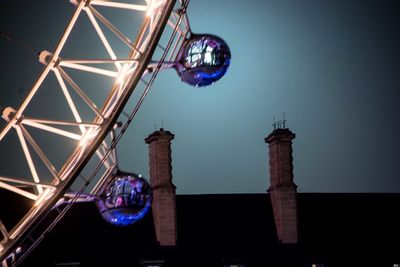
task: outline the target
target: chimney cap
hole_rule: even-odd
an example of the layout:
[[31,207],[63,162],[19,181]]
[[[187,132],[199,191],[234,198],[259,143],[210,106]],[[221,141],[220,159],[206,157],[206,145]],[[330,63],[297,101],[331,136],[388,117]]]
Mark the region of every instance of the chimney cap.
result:
[[294,139],[296,135],[287,128],[277,128],[264,139],[266,143],[269,143],[278,140],[286,140],[284,139],[290,140]]
[[167,139],[171,140],[174,139],[174,134],[173,134],[169,131],[164,130],[164,128],[161,128],[157,131],[155,131],[148,136],[148,137],[144,139],[147,144],[148,144],[156,140],[161,139]]

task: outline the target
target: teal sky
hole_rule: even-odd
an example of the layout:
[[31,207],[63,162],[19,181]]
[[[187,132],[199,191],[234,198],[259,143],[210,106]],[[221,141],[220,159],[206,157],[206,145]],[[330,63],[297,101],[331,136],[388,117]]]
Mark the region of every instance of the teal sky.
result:
[[[239,1],[227,1],[191,0],[188,11],[192,29],[196,33],[208,33],[220,36],[229,44],[232,56],[231,66],[225,76],[211,87],[195,88],[181,82],[173,69],[160,73],[153,87],[119,146],[120,164],[123,170],[136,172],[148,177],[148,153],[144,138],[156,129],[163,127],[176,135],[172,143],[174,183],[179,194],[228,193],[254,193],[265,192],[269,185],[267,144],[263,140],[272,130],[273,118],[282,119],[282,114],[286,113],[287,125],[296,135],[293,145],[294,153],[294,178],[300,192],[400,192],[399,171],[400,101],[400,27],[400,3],[394,0],[344,1],[291,0]],[[0,31],[11,32],[38,48],[52,49],[73,9],[67,1],[58,0],[33,2],[20,1],[3,1],[0,5]],[[30,53],[0,40],[1,94],[1,106],[16,105],[14,94],[19,95],[30,86],[42,67]]]

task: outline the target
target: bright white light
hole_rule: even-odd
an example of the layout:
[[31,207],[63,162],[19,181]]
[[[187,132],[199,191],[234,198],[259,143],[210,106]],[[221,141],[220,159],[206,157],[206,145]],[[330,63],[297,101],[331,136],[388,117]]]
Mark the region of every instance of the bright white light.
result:
[[90,129],[86,131],[86,132],[82,134],[81,139],[79,145],[80,147],[85,146],[92,140],[96,137],[97,133],[98,132],[93,130],[95,129],[91,128]]
[[117,77],[116,82],[121,85],[122,84],[125,82],[126,75],[128,71],[129,67],[128,65],[124,65],[121,69],[121,70]]
[[52,190],[48,188],[47,189],[46,188],[38,198],[35,203],[35,206],[39,206],[40,205],[52,195],[53,190]]
[[164,4],[165,1],[163,0],[146,0],[147,4],[147,11],[146,16],[149,17],[153,15],[155,10],[163,4]]

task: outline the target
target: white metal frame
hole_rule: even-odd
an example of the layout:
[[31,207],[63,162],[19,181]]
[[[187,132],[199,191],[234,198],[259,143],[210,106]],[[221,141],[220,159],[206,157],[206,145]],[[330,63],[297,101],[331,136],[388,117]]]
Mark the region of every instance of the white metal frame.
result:
[[[191,32],[186,13],[187,1],[181,0],[176,8],[174,0],[148,0],[141,4],[136,4],[99,0],[70,0],[77,7],[54,51],[55,52],[41,51],[38,61],[46,66],[19,107],[15,109],[8,107],[3,110],[2,117],[7,123],[0,133],[0,142],[11,134],[16,134],[30,177],[12,177],[0,175],[0,187],[13,192],[32,201],[32,209],[10,230],[0,221],[0,231],[2,238],[0,245],[0,259],[2,266],[15,265],[43,238],[45,232],[35,232],[36,226],[42,222],[49,212],[56,209],[58,213],[57,219],[46,224],[46,231],[50,230],[75,201],[92,201],[118,164],[115,147],[134,117],[148,92],[159,70],[166,67],[173,67],[179,48]],[[77,59],[63,59],[63,50],[71,34],[79,19],[83,14],[87,16],[109,58]],[[38,96],[46,81],[53,74],[73,120],[64,120],[32,116],[29,111],[29,107],[43,100]],[[97,7],[121,9],[139,14],[144,13],[142,26],[134,42],[100,12]],[[89,89],[75,80],[69,73],[70,68],[83,73],[90,73],[110,78],[114,85],[107,89],[107,97],[100,102],[93,99],[88,95]],[[53,163],[55,155],[49,155],[37,139],[41,132],[45,135],[51,134],[74,144],[60,167]],[[112,33],[123,43],[129,47],[129,55],[119,56],[104,33],[105,28]],[[122,110],[135,90],[139,92],[133,108],[129,115]],[[126,115],[126,121],[120,129],[112,129],[121,113]],[[167,31],[166,24],[171,34],[166,44],[159,43],[162,34]],[[78,102],[83,103],[92,113],[88,115],[80,112]],[[79,184],[77,194],[66,194],[75,183]],[[153,58],[155,48],[162,50],[162,57]],[[21,244],[29,249],[21,253]],[[89,185],[93,186],[89,192],[85,193]],[[82,175],[87,170],[88,176]],[[64,210],[59,209],[64,204]]]

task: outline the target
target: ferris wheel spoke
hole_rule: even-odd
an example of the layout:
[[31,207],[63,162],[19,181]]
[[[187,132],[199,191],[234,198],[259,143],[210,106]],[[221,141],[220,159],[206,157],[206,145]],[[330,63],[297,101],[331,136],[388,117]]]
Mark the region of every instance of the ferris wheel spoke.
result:
[[25,122],[29,121],[33,121],[38,123],[45,124],[63,125],[68,126],[77,126],[90,127],[97,128],[102,126],[100,124],[92,123],[77,122],[63,121],[56,120],[38,119],[34,118],[24,117],[23,121]]
[[56,169],[42,150],[29,133],[22,124],[20,127],[24,136],[28,141],[37,154],[40,158],[46,167],[52,175],[58,182],[61,181],[61,180]]
[[137,59],[123,58],[119,58],[114,60],[112,59],[60,59],[60,65],[63,65],[65,61],[67,63],[84,64],[98,64],[113,63],[117,62],[124,63],[136,63],[140,60]]
[[[55,67],[54,72],[55,74],[58,82],[61,88],[73,115],[76,121],[76,122],[81,123],[82,121],[81,117],[71,97],[69,92],[61,75],[58,69],[56,68]],[[85,131],[85,127],[81,125],[79,127],[82,133],[86,132]]]
[[160,13],[157,12],[160,7],[162,7],[165,2],[164,0],[152,0],[148,1],[148,7],[147,14],[145,14],[151,18],[150,23],[150,29],[153,30],[153,28],[155,25],[156,16]]
[[1,220],[0,221],[0,232],[2,235],[5,241],[6,239],[6,242],[9,238],[9,234],[5,226]]
[[[87,72],[89,72],[106,76],[114,78],[118,76],[118,72],[108,70],[100,68],[90,66],[79,64],[68,62],[67,62],[64,61],[59,64],[62,66],[70,68]],[[116,65],[117,64],[121,64],[117,61],[114,61]]]
[[[40,183],[40,179],[38,175],[37,171],[32,159],[30,152],[23,134],[21,129],[19,125],[16,125],[15,129],[16,129],[19,140],[25,156],[27,162],[33,179],[36,183]],[[43,190],[42,186],[38,185],[37,184],[36,189],[39,192],[37,193],[41,193],[44,191]]]
[[[93,26],[97,33],[101,41],[108,53],[111,59],[115,60],[117,57],[115,53],[107,39],[99,25],[96,20],[96,19],[89,8],[86,7],[85,10],[86,13]],[[115,65],[119,71],[121,69],[121,65],[119,62],[115,62]]]
[[97,106],[86,94],[70,76],[59,66],[58,65],[58,69],[61,75],[65,80],[79,96],[100,119],[101,117],[101,120],[104,120],[104,116],[103,115],[100,111]]
[[66,42],[80,15],[80,14],[84,8],[86,3],[86,1],[79,1],[79,3],[76,3],[76,7],[75,11],[72,16],[69,23],[68,24],[54,52],[54,58],[58,58],[60,53],[62,50],[64,46],[65,42]]
[[81,140],[82,136],[78,134],[61,129],[41,123],[37,122],[33,120],[29,120],[27,121],[23,120],[22,123],[26,125],[40,129],[44,131],[50,132],[55,134],[69,138],[77,141]]
[[[38,196],[28,191],[22,189],[13,185],[7,184],[9,183],[5,183],[1,181],[0,182],[0,187],[15,193],[30,199],[32,200],[36,200]],[[36,184],[35,186],[38,184],[34,183]]]
[[[37,186],[38,184],[33,182],[27,181],[20,178],[16,179],[17,178],[4,177],[0,177],[0,181],[5,182],[11,183],[24,186]],[[51,184],[41,182],[40,185],[44,188],[46,188],[55,189],[55,186]]]
[[93,15],[98,19],[112,32],[123,42],[131,49],[135,51],[140,53],[138,49],[133,45],[131,40],[118,30],[118,28],[116,27],[108,20],[97,10],[92,6],[89,6],[89,8]]
[[[18,194],[22,196],[35,201],[39,198],[41,194],[40,193],[36,195],[36,194],[31,193],[31,190],[37,187],[37,186],[41,186],[45,190],[49,190],[47,189],[53,190],[56,188],[55,186],[50,184],[41,182],[42,183],[31,182],[24,179],[18,178],[0,177],[0,188],[3,188],[10,191]],[[29,189],[29,191],[20,188],[25,187]]]
[[144,23],[143,27],[141,30],[141,32],[138,37],[138,41],[136,44],[136,45],[139,49],[140,52],[143,53],[145,48],[146,47],[150,37],[149,36],[149,17],[146,17]]
[[12,109],[12,110],[13,111],[8,113],[12,113],[12,121],[10,117],[8,117],[4,116],[4,111],[2,117],[8,122],[9,122],[3,129],[0,134],[0,142],[4,137],[14,126],[17,121],[17,119],[21,117],[21,115],[24,111],[28,105],[39,89],[43,81],[44,81],[51,69],[51,68],[50,64],[45,67],[45,68],[37,80],[24,100],[21,104],[18,110],[16,111]]
[[94,0],[96,1],[91,1],[90,4],[93,5],[109,7],[124,9],[128,10],[141,11],[146,11],[148,10],[148,6],[147,5],[143,5],[131,4],[117,2],[100,0]]

